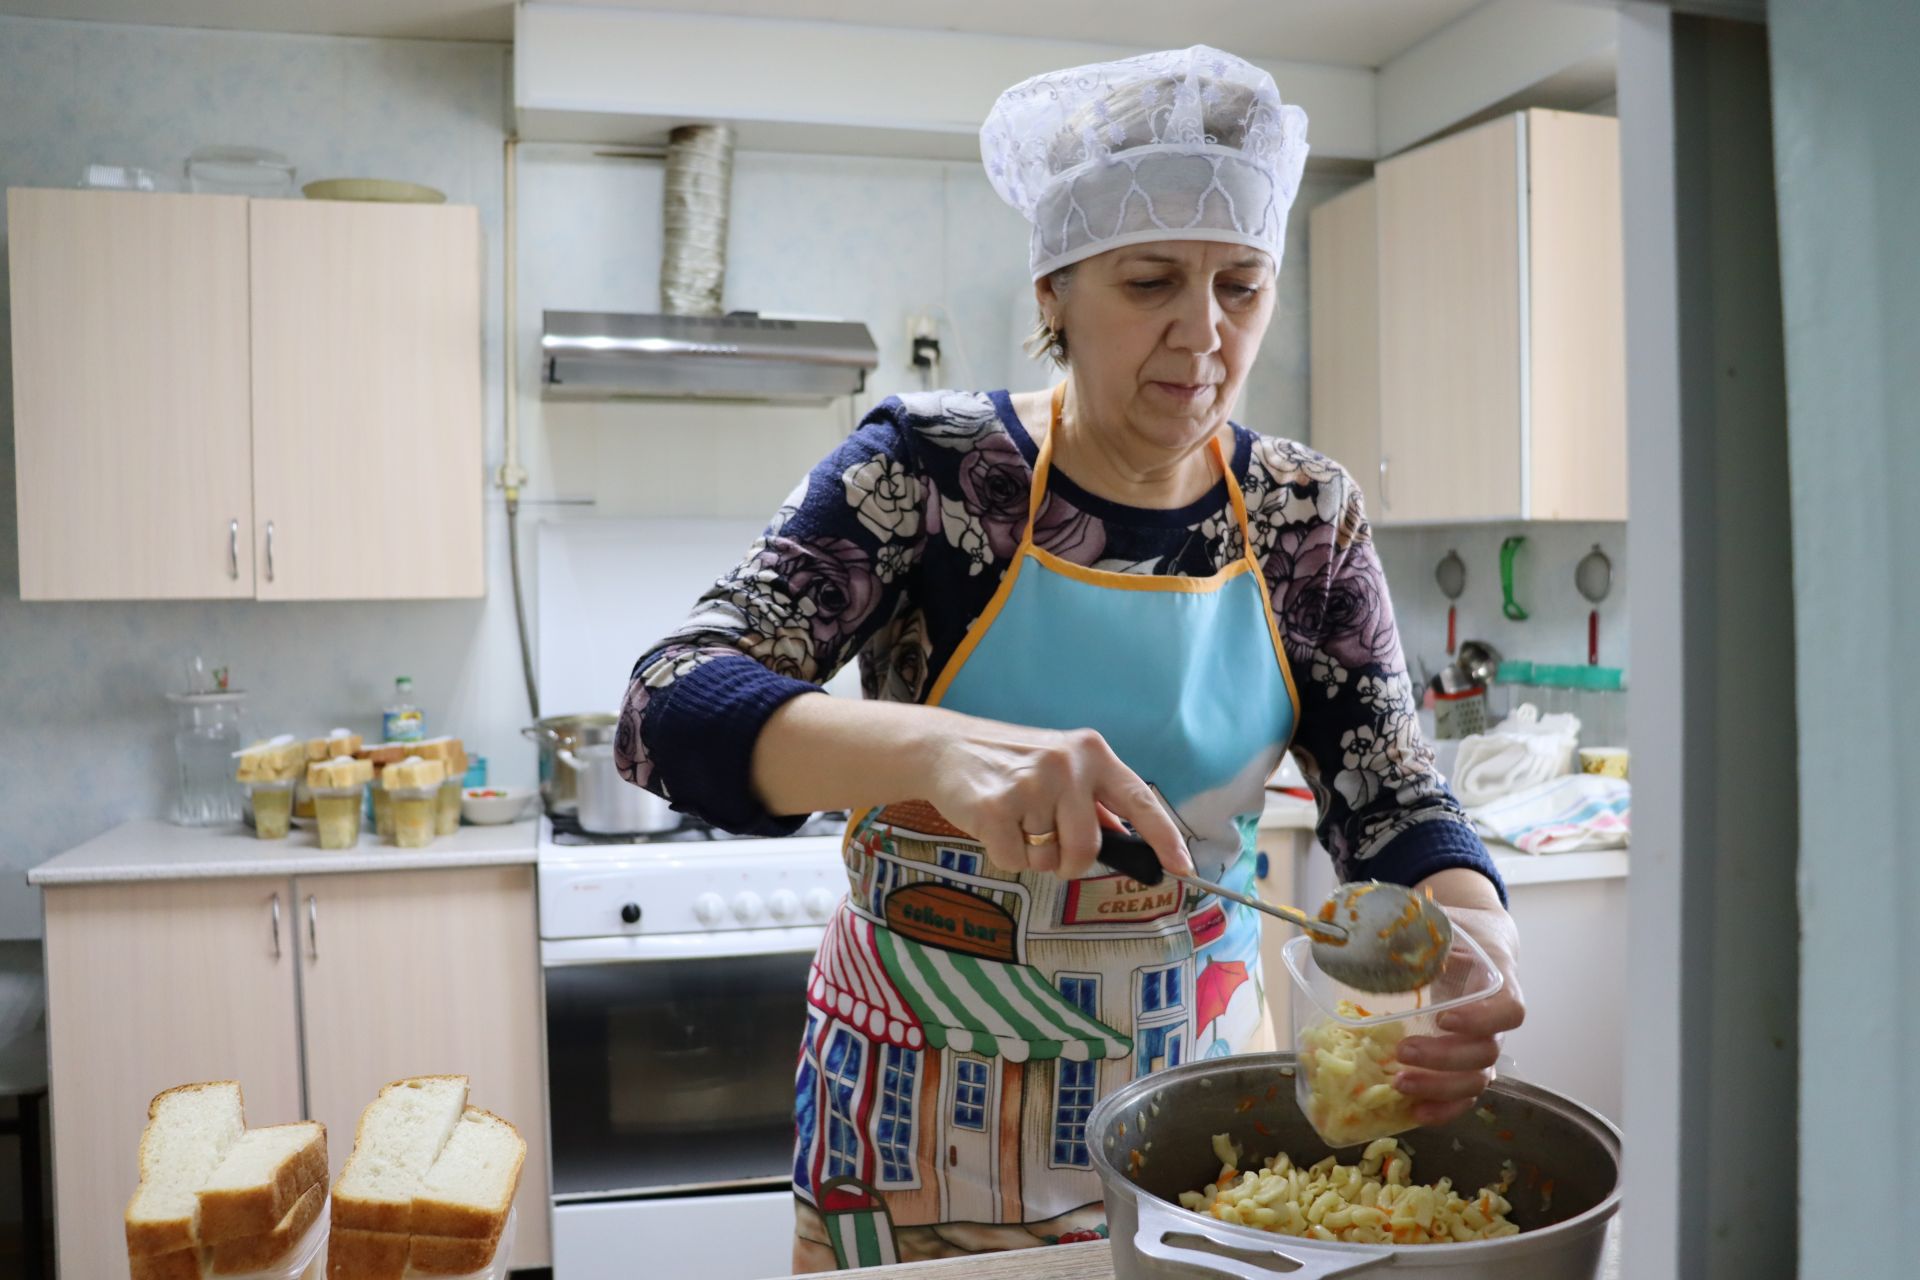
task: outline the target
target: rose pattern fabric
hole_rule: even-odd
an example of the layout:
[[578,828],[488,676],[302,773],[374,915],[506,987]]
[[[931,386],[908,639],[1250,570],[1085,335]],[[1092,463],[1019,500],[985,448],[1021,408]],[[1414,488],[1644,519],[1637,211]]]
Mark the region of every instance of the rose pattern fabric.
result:
[[[1026,526],[1036,447],[1004,392],[932,391],[887,400],[791,494],[741,563],[697,601],[686,624],[654,644],[635,666],[617,732],[615,757],[624,775],[723,825],[773,833],[793,824],[759,810],[744,772],[753,735],[779,700],[816,685],[857,656],[866,697],[911,703],[923,700],[1000,583]],[[1446,865],[1478,865],[1486,856],[1418,736],[1414,697],[1358,487],[1340,466],[1303,446],[1236,427],[1232,465],[1245,493],[1252,536],[1302,705],[1293,750],[1320,808],[1319,837],[1345,877],[1364,875],[1410,832],[1450,849]],[[1126,573],[1208,576],[1241,554],[1240,535],[1221,486],[1181,511],[1144,511],[1101,500],[1056,471],[1034,526],[1036,546],[1073,563]],[[725,711],[742,699],[752,706],[733,725]]]

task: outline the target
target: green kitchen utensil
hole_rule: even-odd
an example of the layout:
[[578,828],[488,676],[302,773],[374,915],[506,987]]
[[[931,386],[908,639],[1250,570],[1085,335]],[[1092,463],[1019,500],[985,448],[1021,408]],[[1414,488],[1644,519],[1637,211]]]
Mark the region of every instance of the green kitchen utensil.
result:
[[1525,536],[1515,535],[1507,538],[1503,541],[1500,554],[1501,564],[1501,581],[1503,596],[1502,610],[1505,617],[1514,621],[1525,621],[1529,613],[1515,600],[1514,585],[1514,565],[1516,556],[1526,541]]

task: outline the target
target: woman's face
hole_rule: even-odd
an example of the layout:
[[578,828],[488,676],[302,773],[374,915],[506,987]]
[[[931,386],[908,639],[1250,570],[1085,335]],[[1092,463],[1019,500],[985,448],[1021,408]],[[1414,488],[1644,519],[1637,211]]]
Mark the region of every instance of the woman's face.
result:
[[1052,276],[1035,283],[1040,306],[1066,336],[1074,388],[1088,421],[1104,429],[1125,428],[1142,443],[1169,450],[1190,449],[1219,429],[1236,401],[1272,316],[1275,274],[1269,254],[1246,246],[1202,241],[1160,241],[1111,250],[1077,264],[1065,288],[1056,293]]

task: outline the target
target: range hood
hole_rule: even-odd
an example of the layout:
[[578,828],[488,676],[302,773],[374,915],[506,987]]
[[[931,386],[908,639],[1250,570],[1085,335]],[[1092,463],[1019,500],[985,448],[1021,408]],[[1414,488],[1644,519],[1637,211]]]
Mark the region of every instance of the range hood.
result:
[[867,373],[878,365],[878,350],[865,324],[855,321],[781,319],[744,311],[715,316],[546,311],[543,335],[543,395],[549,399],[707,398],[740,400],[822,402],[863,390]]

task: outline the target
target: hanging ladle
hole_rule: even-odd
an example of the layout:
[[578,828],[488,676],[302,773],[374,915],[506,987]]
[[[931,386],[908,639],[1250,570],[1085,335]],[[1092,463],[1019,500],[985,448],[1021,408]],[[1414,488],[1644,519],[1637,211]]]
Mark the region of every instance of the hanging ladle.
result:
[[1447,619],[1446,651],[1450,656],[1456,652],[1456,601],[1463,595],[1466,579],[1466,565],[1455,549],[1451,549],[1436,567],[1435,576],[1437,584],[1449,603]]
[[1594,607],[1590,612],[1588,623],[1589,666],[1599,666],[1599,627],[1598,606],[1609,594],[1611,583],[1611,562],[1599,545],[1595,544],[1590,552],[1577,563],[1575,575],[1576,588]]

